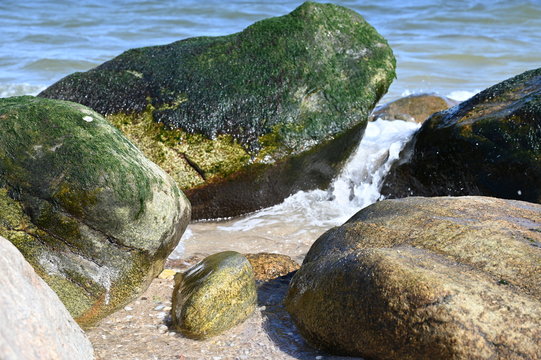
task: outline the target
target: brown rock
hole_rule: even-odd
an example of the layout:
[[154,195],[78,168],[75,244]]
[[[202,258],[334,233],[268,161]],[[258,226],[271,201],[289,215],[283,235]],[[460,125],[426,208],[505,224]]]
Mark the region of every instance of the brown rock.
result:
[[379,118],[386,120],[401,120],[413,122],[422,123],[431,115],[435,113],[449,108],[459,103],[459,102],[446,97],[433,94],[415,94],[413,95],[407,96],[388,103],[380,107],[376,108],[374,112],[370,115],[370,120],[373,121]]
[[365,208],[342,226],[329,230],[314,243],[301,268],[293,278],[286,301],[286,306],[304,337],[315,345],[333,352],[379,359],[541,359],[541,205],[523,202],[482,197],[440,198],[412,198],[397,200],[386,200]]
[[247,254],[245,255],[253,267],[255,278],[257,280],[269,280],[286,275],[291,272],[299,269],[300,265],[287,255],[268,253],[257,253],[255,254]]

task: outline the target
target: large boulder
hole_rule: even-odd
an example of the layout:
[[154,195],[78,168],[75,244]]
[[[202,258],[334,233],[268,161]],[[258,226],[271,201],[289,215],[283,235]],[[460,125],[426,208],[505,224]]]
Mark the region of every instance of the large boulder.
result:
[[254,312],[257,300],[256,286],[252,266],[246,257],[239,253],[232,251],[227,251],[210,255],[184,273],[180,273],[175,276],[175,286],[172,302],[172,316],[175,327],[185,336],[196,339],[205,339],[219,334],[244,321]]
[[363,209],[342,226],[330,230],[319,238],[311,248],[303,264],[292,280],[285,304],[300,331],[308,341],[331,352],[380,359],[541,359],[541,205],[531,203],[482,197],[445,198],[424,198],[412,197],[399,200],[385,200]]
[[39,96],[73,101],[86,105],[103,114],[120,129],[152,160],[172,175],[193,204],[193,219],[233,216],[278,203],[299,189],[326,188],[360,140],[369,114],[395,77],[395,60],[386,40],[356,12],[336,5],[306,2],[288,15],[264,20],[251,25],[243,31],[229,36],[192,38],[165,45],[130,50],[90,71],[70,75],[43,91]]
[[483,195],[541,203],[541,69],[529,71],[487,89],[457,106],[445,111],[435,114],[427,120],[406,149],[403,160],[388,174],[381,193],[389,197],[401,197],[413,195],[431,196],[440,195]]
[[7,360],[34,360],[47,359],[70,360],[75,359],[90,360],[94,358],[92,345],[84,333],[71,316],[57,296],[49,287],[35,272],[17,249],[7,240],[0,237],[0,303],[0,316],[2,320],[0,328],[0,359]]
[[0,99],[0,234],[12,242],[61,299],[77,322],[86,327],[122,306],[141,293],[161,270],[165,259],[177,244],[189,220],[191,206],[171,177],[152,162],[99,114],[80,104],[26,96]]
[[371,122],[379,118],[386,120],[402,120],[411,122],[422,123],[434,113],[447,109],[458,104],[459,102],[449,98],[435,94],[424,93],[406,96],[380,106],[374,110],[370,117]]

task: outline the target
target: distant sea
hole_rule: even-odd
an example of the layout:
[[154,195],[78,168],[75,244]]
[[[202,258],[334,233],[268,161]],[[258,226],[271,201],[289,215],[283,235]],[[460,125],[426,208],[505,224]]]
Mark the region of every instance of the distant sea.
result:
[[[169,43],[186,37],[223,35],[240,31],[255,21],[288,13],[302,2],[281,0],[267,1],[234,0],[230,1],[208,0],[79,0],[0,0],[0,97],[24,94],[34,94],[72,72],[89,70],[131,48]],[[430,0],[381,0],[375,1],[348,0],[334,2],[358,11],[387,39],[395,53],[398,65],[398,76],[385,99],[394,99],[404,94],[428,91],[445,95],[462,91],[470,94],[524,71],[541,66],[541,2],[537,0],[460,0],[456,1]]]

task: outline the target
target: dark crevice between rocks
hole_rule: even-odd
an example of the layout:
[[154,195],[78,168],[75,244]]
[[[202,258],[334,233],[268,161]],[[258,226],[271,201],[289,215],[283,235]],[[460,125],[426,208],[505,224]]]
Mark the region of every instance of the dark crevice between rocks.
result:
[[207,181],[207,178],[205,173],[193,160],[188,157],[186,153],[175,150],[177,149],[172,148],[178,154],[182,157],[185,161],[200,177],[203,181]]

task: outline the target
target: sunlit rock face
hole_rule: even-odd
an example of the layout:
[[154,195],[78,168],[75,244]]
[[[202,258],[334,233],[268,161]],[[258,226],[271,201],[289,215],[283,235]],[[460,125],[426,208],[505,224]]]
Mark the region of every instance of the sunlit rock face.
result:
[[541,205],[527,202],[481,197],[410,197],[402,199],[380,201],[363,209],[343,225],[327,231],[313,244],[300,269],[293,277],[285,303],[300,332],[313,345],[333,353],[373,359],[541,359],[541,330],[538,323],[541,318]]

